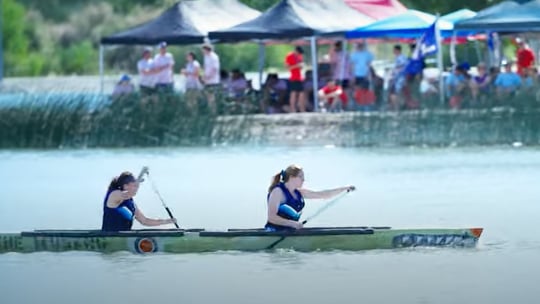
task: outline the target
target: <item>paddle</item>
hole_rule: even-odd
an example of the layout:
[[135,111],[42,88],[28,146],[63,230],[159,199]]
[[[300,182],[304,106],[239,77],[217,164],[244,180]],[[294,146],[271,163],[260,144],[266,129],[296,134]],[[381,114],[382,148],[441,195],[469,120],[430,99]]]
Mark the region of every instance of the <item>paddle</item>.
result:
[[[174,219],[174,217],[168,206],[167,206],[160,193],[155,185],[155,184],[150,176],[149,171],[147,167],[144,167],[139,176],[139,181],[145,173],[146,174],[147,174],[149,181],[150,179],[151,186],[153,190],[157,195],[168,214],[171,219]],[[175,222],[174,223],[175,227],[178,229],[180,229],[179,225]]]
[[[335,198],[331,200],[324,205],[319,209],[312,215],[302,222],[302,224],[306,224],[307,222],[312,220],[314,218],[319,215],[326,210],[331,206],[335,204],[349,192],[354,190],[355,188],[353,187],[349,189],[348,189],[344,192]],[[279,239],[271,244],[266,248],[267,250],[272,249],[286,238],[286,236],[281,236],[280,239]]]
[[301,223],[303,224],[305,224],[309,221],[316,217],[322,213],[330,207],[335,204],[349,192],[354,190],[354,188],[350,189],[348,189],[337,197],[332,200],[331,200],[324,205],[320,208],[313,214],[305,220]]

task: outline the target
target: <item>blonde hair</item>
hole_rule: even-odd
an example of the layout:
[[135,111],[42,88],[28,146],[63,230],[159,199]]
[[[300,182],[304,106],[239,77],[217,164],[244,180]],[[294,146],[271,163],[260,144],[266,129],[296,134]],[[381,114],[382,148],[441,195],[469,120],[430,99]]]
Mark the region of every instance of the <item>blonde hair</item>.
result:
[[275,186],[276,187],[281,181],[286,182],[291,178],[289,177],[296,177],[301,173],[303,169],[299,166],[294,164],[289,166],[285,169],[273,176],[272,181],[269,188],[268,189],[269,194]]

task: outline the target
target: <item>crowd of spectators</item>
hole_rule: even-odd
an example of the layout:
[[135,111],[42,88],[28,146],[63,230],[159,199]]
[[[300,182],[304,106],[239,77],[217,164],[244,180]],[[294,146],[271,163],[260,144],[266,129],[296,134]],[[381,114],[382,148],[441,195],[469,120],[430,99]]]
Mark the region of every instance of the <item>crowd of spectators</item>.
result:
[[[185,79],[185,99],[188,110],[196,114],[204,106],[212,113],[279,113],[310,112],[315,110],[315,96],[319,102],[318,107],[321,112],[396,110],[418,109],[426,106],[429,100],[439,100],[439,80],[443,81],[445,106],[449,108],[479,107],[496,104],[504,105],[517,96],[528,95],[535,98],[538,93],[539,78],[534,53],[523,39],[516,39],[517,50],[515,61],[509,60],[503,64],[503,68],[489,67],[481,61],[474,69],[466,62],[458,64],[446,73],[443,78],[431,77],[424,72],[425,64],[423,60],[412,69],[410,57],[416,46],[411,44],[408,57],[404,54],[401,45],[394,45],[393,50],[394,58],[392,66],[384,75],[379,75],[373,65],[375,57],[364,42],[355,45],[350,53],[345,51],[340,41],[333,44],[328,53],[319,63],[318,87],[314,92],[312,71],[304,65],[304,49],[298,45],[284,57],[284,65],[290,75],[281,79],[277,73],[268,73],[259,90],[255,90],[243,71],[236,69],[229,71],[221,70],[220,59],[210,44],[202,45],[202,65],[194,51],[186,54],[185,63],[178,71]],[[174,92],[175,58],[167,50],[167,44],[163,42],[158,45],[158,52],[153,56],[151,48],[145,48],[137,64],[139,94],[151,102],[157,100],[156,96]],[[128,75],[123,75],[113,91],[113,98],[137,92]]]

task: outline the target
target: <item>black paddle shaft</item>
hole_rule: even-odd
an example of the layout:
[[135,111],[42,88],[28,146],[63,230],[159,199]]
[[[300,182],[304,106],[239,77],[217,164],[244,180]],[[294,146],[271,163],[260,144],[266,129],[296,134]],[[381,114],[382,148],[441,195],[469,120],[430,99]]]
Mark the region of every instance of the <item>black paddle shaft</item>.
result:
[[[148,171],[145,173],[147,174],[149,178],[153,189],[156,194],[160,200],[163,206],[167,212],[169,216],[172,220],[174,220],[174,217],[168,206],[165,203],[162,197],[154,183]],[[173,221],[173,222],[176,228],[179,229],[180,229],[179,225],[177,224],[178,223]]]
[[[171,219],[174,219],[173,215],[172,214],[172,213],[168,207],[165,207],[166,210],[168,214]],[[173,222],[176,228],[179,229],[180,229],[179,225],[175,222]]]

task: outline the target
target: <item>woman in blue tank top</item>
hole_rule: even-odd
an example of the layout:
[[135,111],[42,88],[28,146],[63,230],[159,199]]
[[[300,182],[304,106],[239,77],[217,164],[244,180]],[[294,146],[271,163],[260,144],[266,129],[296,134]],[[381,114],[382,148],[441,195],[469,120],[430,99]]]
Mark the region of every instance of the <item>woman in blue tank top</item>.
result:
[[[133,198],[137,193],[141,180],[137,180],[130,172],[123,172],[120,176],[113,178],[110,184],[103,203],[103,210],[102,231],[126,231],[131,230],[134,218],[143,226],[157,226],[176,222],[176,219],[155,219],[147,218],[135,204]],[[144,172],[140,173],[142,177]]]
[[295,165],[291,165],[286,169],[275,175],[269,188],[267,197],[268,211],[267,222],[265,226],[267,231],[275,231],[301,229],[303,226],[299,220],[303,209],[305,205],[304,198],[309,199],[329,199],[345,191],[351,191],[355,189],[354,185],[334,189],[319,191],[315,191],[302,188],[304,180],[304,173],[301,167]]

